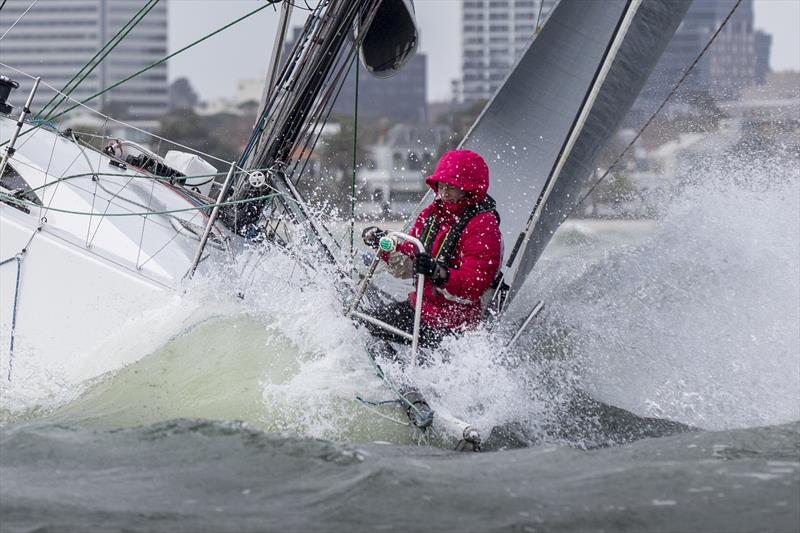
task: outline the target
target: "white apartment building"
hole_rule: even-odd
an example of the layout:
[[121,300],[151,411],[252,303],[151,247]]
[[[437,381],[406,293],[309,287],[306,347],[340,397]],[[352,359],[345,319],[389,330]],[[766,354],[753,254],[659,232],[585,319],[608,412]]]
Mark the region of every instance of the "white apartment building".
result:
[[465,103],[490,98],[502,83],[518,58],[533,38],[538,27],[542,26],[557,0],[464,0],[462,12],[462,46],[463,50],[462,69],[462,82],[457,91]]
[[[31,0],[7,0],[0,14],[0,62],[32,76],[40,76],[44,82],[60,90],[146,3],[141,0],[40,0],[32,5]],[[167,55],[167,0],[160,0],[108,56],[92,72],[70,96],[82,101]],[[86,104],[96,110],[104,110],[116,118],[137,121],[150,121],[167,112],[169,99],[166,62],[148,71]],[[18,93],[25,95],[30,90],[31,79],[0,64],[0,73],[20,82]],[[32,109],[37,112],[55,93],[42,84]],[[19,105],[24,102],[24,96],[17,94],[12,102]]]
[[365,166],[359,169],[357,174],[361,187],[368,199],[360,205],[361,213],[368,216],[404,218],[410,216],[417,205],[429,188],[425,182],[425,177],[434,169],[436,155],[439,150],[449,139],[453,132],[448,127],[440,125],[424,126],[414,126],[406,124],[396,124],[376,144],[368,147],[369,156]]

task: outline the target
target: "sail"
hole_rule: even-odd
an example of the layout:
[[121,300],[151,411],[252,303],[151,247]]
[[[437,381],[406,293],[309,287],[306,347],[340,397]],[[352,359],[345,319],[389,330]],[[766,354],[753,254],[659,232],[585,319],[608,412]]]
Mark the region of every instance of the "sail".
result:
[[579,193],[591,176],[594,161],[632,105],[658,58],[685,14],[691,0],[562,0],[479,118],[460,147],[483,154],[489,166],[492,180],[489,192],[497,201],[505,245],[502,275],[510,287],[509,299],[517,293],[555,231],[580,199]]

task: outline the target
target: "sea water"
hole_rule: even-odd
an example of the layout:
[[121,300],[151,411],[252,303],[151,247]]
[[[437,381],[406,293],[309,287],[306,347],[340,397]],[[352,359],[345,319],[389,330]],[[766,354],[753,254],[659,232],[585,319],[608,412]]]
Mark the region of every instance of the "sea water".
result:
[[[0,531],[67,530],[140,531],[389,530],[520,531],[796,531],[800,523],[800,183],[797,167],[768,161],[739,165],[717,161],[716,166],[686,179],[656,221],[572,221],[564,225],[508,313],[519,319],[540,299],[547,308],[512,350],[502,352],[503,334],[478,331],[445,342],[439,359],[415,371],[385,362],[383,368],[396,383],[412,382],[428,397],[433,409],[466,419],[484,435],[485,453],[451,452],[454,435],[423,436],[411,430],[396,405],[368,406],[354,399],[391,400],[393,396],[366,355],[367,334],[343,317],[331,274],[299,266],[281,254],[243,261],[195,282],[182,298],[186,306],[204,310],[188,329],[176,323],[161,348],[118,370],[79,385],[67,384],[55,373],[25,373],[23,358],[15,364],[25,379],[3,384],[0,400]],[[409,287],[390,285],[398,295]]]

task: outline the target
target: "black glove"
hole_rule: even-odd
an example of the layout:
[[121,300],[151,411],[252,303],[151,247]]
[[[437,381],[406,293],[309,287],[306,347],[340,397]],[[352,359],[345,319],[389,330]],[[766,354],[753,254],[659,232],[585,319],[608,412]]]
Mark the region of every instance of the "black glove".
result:
[[442,263],[436,260],[429,253],[418,253],[414,261],[413,269],[415,275],[422,274],[426,276],[435,285],[443,285],[447,280],[449,276],[449,269]]
[[375,249],[379,248],[379,242],[382,237],[386,235],[386,231],[382,230],[375,226],[369,226],[362,231],[362,238],[364,243],[369,246]]

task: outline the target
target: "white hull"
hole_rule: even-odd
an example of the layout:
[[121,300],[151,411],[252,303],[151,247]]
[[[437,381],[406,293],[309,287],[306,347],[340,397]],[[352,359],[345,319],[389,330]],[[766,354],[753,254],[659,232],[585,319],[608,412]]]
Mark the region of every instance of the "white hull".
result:
[[[12,363],[11,377],[29,375],[32,370],[49,372],[68,384],[82,382],[132,362],[157,347],[160,335],[152,334],[167,313],[187,316],[192,313],[174,302],[200,242],[196,234],[207,222],[208,218],[175,188],[144,174],[109,165],[110,158],[43,129],[21,138],[10,164],[31,188],[48,185],[36,192],[43,206],[25,205],[30,212],[0,202],[0,262],[21,254],[17,303],[17,260],[0,266],[0,367],[6,380]],[[13,122],[0,118],[0,140],[8,140]],[[137,323],[136,336],[121,346],[118,340]],[[183,209],[188,211],[163,215],[136,215],[146,211],[171,211]],[[231,236],[216,228],[217,244]],[[15,318],[13,357],[11,349],[12,323]],[[190,224],[194,232],[187,230],[178,219]],[[108,216],[123,213],[133,216]]]

